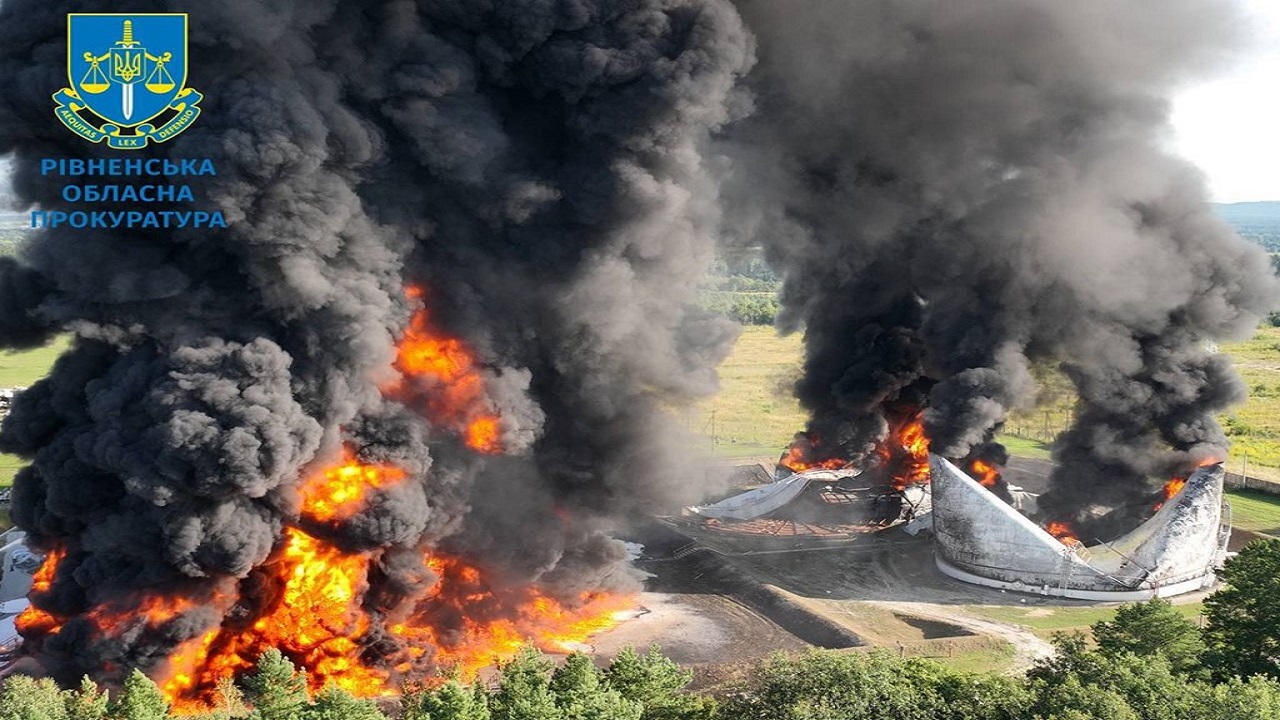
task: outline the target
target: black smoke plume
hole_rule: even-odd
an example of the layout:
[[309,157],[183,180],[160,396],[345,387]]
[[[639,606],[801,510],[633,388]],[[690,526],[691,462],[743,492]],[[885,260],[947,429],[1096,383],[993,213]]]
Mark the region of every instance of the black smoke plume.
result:
[[1034,403],[1033,363],[1058,364],[1073,379],[1081,397],[1075,425],[1056,446],[1057,482],[1042,504],[1066,518],[1095,502],[1112,503],[1150,491],[1144,484],[1226,451],[1227,441],[1214,416],[1244,395],[1241,383],[1209,341],[1242,337],[1276,304],[1277,286],[1263,251],[1242,241],[1212,214],[1199,172],[1168,152],[1170,94],[1193,75],[1227,58],[1244,24],[1229,4],[1199,0],[1164,3],[1052,2],[1048,0],[982,0],[973,2],[741,0],[737,6],[757,36],[759,63],[750,80],[759,108],[725,147],[734,160],[725,189],[737,242],[760,243],[784,276],[782,329],[805,331],[806,362],[796,394],[812,416],[810,429],[856,459],[884,437],[888,409],[927,391],[923,414],[934,452],[957,459],[983,450],[1011,411]]
[[[237,622],[272,595],[259,570],[280,546],[283,526],[297,525],[301,479],[352,447],[363,461],[397,464],[413,482],[379,494],[368,510],[335,527],[307,528],[350,550],[377,549],[368,610],[402,618],[433,582],[422,574],[421,554],[433,548],[464,556],[504,585],[536,583],[552,596],[571,600],[584,590],[635,588],[620,544],[605,535],[618,516],[688,499],[697,491],[674,481],[664,408],[715,389],[714,369],[736,334],[731,324],[695,310],[694,285],[713,254],[720,205],[701,150],[712,133],[745,107],[732,88],[752,62],[752,42],[726,0],[534,1],[414,0],[183,3],[76,2],[75,12],[190,12],[191,85],[204,94],[203,116],[178,139],[129,157],[210,157],[219,175],[189,180],[201,204],[227,214],[226,231],[41,231],[23,248],[21,260],[0,265],[0,341],[27,346],[69,330],[76,340],[48,377],[23,394],[2,428],[0,448],[32,459],[15,481],[13,517],[39,547],[67,551],[50,591],[34,598],[39,608],[67,620],[61,631],[31,645],[48,670],[67,680],[86,672],[109,680],[131,666],[150,670],[180,642]],[[12,154],[19,200],[49,210],[74,210],[58,198],[62,179],[38,174],[41,157],[118,157],[66,133],[53,118],[49,95],[65,84],[66,5],[28,0],[4,0],[0,19],[8,37],[0,52],[0,154]],[[388,398],[380,389],[395,381],[395,342],[421,303],[441,330],[466,342],[483,365],[486,410],[500,416],[504,455],[487,459],[467,449],[447,424],[432,423],[410,397]],[[212,602],[157,631],[101,629],[93,612],[156,594],[203,599],[239,597],[231,608]]]

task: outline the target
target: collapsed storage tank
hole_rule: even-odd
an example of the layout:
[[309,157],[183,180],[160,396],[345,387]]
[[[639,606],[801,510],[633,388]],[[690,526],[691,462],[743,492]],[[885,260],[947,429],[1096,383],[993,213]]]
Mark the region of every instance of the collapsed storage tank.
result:
[[1169,499],[1150,519],[1121,538],[1088,546],[1078,543],[1065,544],[942,457],[931,456],[932,486],[932,527],[935,538],[935,561],[940,571],[953,578],[983,586],[1080,599],[1126,601],[1171,596],[1210,587],[1216,578],[1214,572],[1225,556],[1230,530],[1223,522],[1223,468],[1220,464],[1199,468],[1176,495]]

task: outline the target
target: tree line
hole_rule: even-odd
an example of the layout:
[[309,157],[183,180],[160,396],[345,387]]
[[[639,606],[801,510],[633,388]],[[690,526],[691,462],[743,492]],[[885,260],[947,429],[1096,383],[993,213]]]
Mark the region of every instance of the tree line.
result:
[[[406,687],[396,703],[360,699],[334,687],[310,694],[305,674],[276,650],[262,655],[255,671],[236,684],[228,680],[220,686],[218,706],[198,718],[205,720],[579,720],[1025,720],[1280,720],[1280,539],[1252,543],[1224,566],[1224,587],[1205,601],[1206,628],[1202,629],[1160,599],[1120,607],[1114,619],[1094,624],[1092,642],[1081,633],[1055,636],[1056,653],[1019,677],[957,672],[933,661],[899,658],[883,652],[813,651],[799,655],[779,654],[752,667],[742,679],[711,695],[688,690],[694,675],[652,648],[645,654],[626,648],[603,669],[579,652],[557,665],[530,647],[502,666],[494,682],[448,680],[439,684]],[[135,670],[117,693],[108,693],[86,678],[78,688],[63,690],[47,679],[11,676],[0,689],[0,720],[166,720],[175,717],[155,684]]]

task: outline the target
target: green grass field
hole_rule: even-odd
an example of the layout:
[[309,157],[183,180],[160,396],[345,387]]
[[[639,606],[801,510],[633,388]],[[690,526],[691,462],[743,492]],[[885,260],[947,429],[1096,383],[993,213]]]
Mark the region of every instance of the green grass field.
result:
[[[721,393],[684,413],[684,423],[707,441],[718,455],[737,458],[776,457],[797,430],[803,429],[806,417],[791,395],[791,387],[801,370],[802,348],[800,335],[782,337],[770,327],[746,327],[734,350],[721,369]],[[1248,401],[1221,417],[1234,445],[1227,466],[1233,473],[1247,470],[1249,475],[1280,481],[1280,328],[1266,326],[1249,341],[1223,346],[1220,351],[1231,355],[1249,389]],[[1070,425],[1072,396],[1068,381],[1057,371],[1039,370],[1036,375],[1042,387],[1040,408],[1012,416],[1001,439],[1014,455],[1047,459],[1052,438]]]
[[1227,494],[1231,505],[1232,513],[1232,527],[1267,534],[1280,534],[1280,497],[1249,490],[1230,490]]
[[958,643],[953,643],[947,647],[960,646],[954,651],[946,654],[936,653],[922,653],[914,657],[925,657],[933,660],[958,672],[973,674],[1003,673],[1009,669],[1015,656],[1015,648],[1009,643],[994,638],[984,645],[963,646]]
[[1047,460],[1051,458],[1051,448],[1049,444],[1039,440],[1009,435],[1002,435],[997,438],[1013,456]]
[[[1001,622],[1026,627],[1038,636],[1049,640],[1055,633],[1079,631],[1088,633],[1090,626],[1100,621],[1113,620],[1119,606],[1090,606],[1082,607],[1038,606],[970,605],[963,608],[969,613]],[[1174,610],[1197,623],[1203,610],[1203,602],[1174,604]]]
[[57,357],[69,346],[70,340],[69,336],[61,336],[47,346],[33,350],[14,352],[0,352],[0,387],[28,386],[46,375]]
[[1249,341],[1224,347],[1223,351],[1231,355],[1249,391],[1249,401],[1225,415],[1224,421],[1233,442],[1231,465],[1233,471],[1242,471],[1247,464],[1251,475],[1280,480],[1280,328],[1265,327]]
[[804,429],[805,416],[790,391],[800,372],[801,340],[799,334],[781,338],[771,327],[747,326],[733,352],[720,369],[721,391],[716,397],[697,406],[688,413],[688,423],[691,429],[710,440],[717,453],[730,457],[776,457],[796,431]]
[[960,638],[905,643],[901,645],[858,647],[849,652],[880,652],[892,655],[900,653],[902,657],[928,659],[961,673],[974,674],[1002,674],[1011,670],[1016,653],[1012,644],[998,638],[986,636],[971,636]]

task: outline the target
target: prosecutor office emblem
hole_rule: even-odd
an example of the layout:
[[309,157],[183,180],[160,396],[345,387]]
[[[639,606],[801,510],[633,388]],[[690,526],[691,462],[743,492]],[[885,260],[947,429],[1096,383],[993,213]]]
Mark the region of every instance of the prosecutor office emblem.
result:
[[187,14],[68,14],[68,78],[71,86],[54,93],[55,114],[70,130],[94,143],[105,141],[115,149],[142,149],[151,141],[159,143],[172,139],[192,124],[201,112],[198,103],[204,98],[194,89],[185,87],[188,67]]

